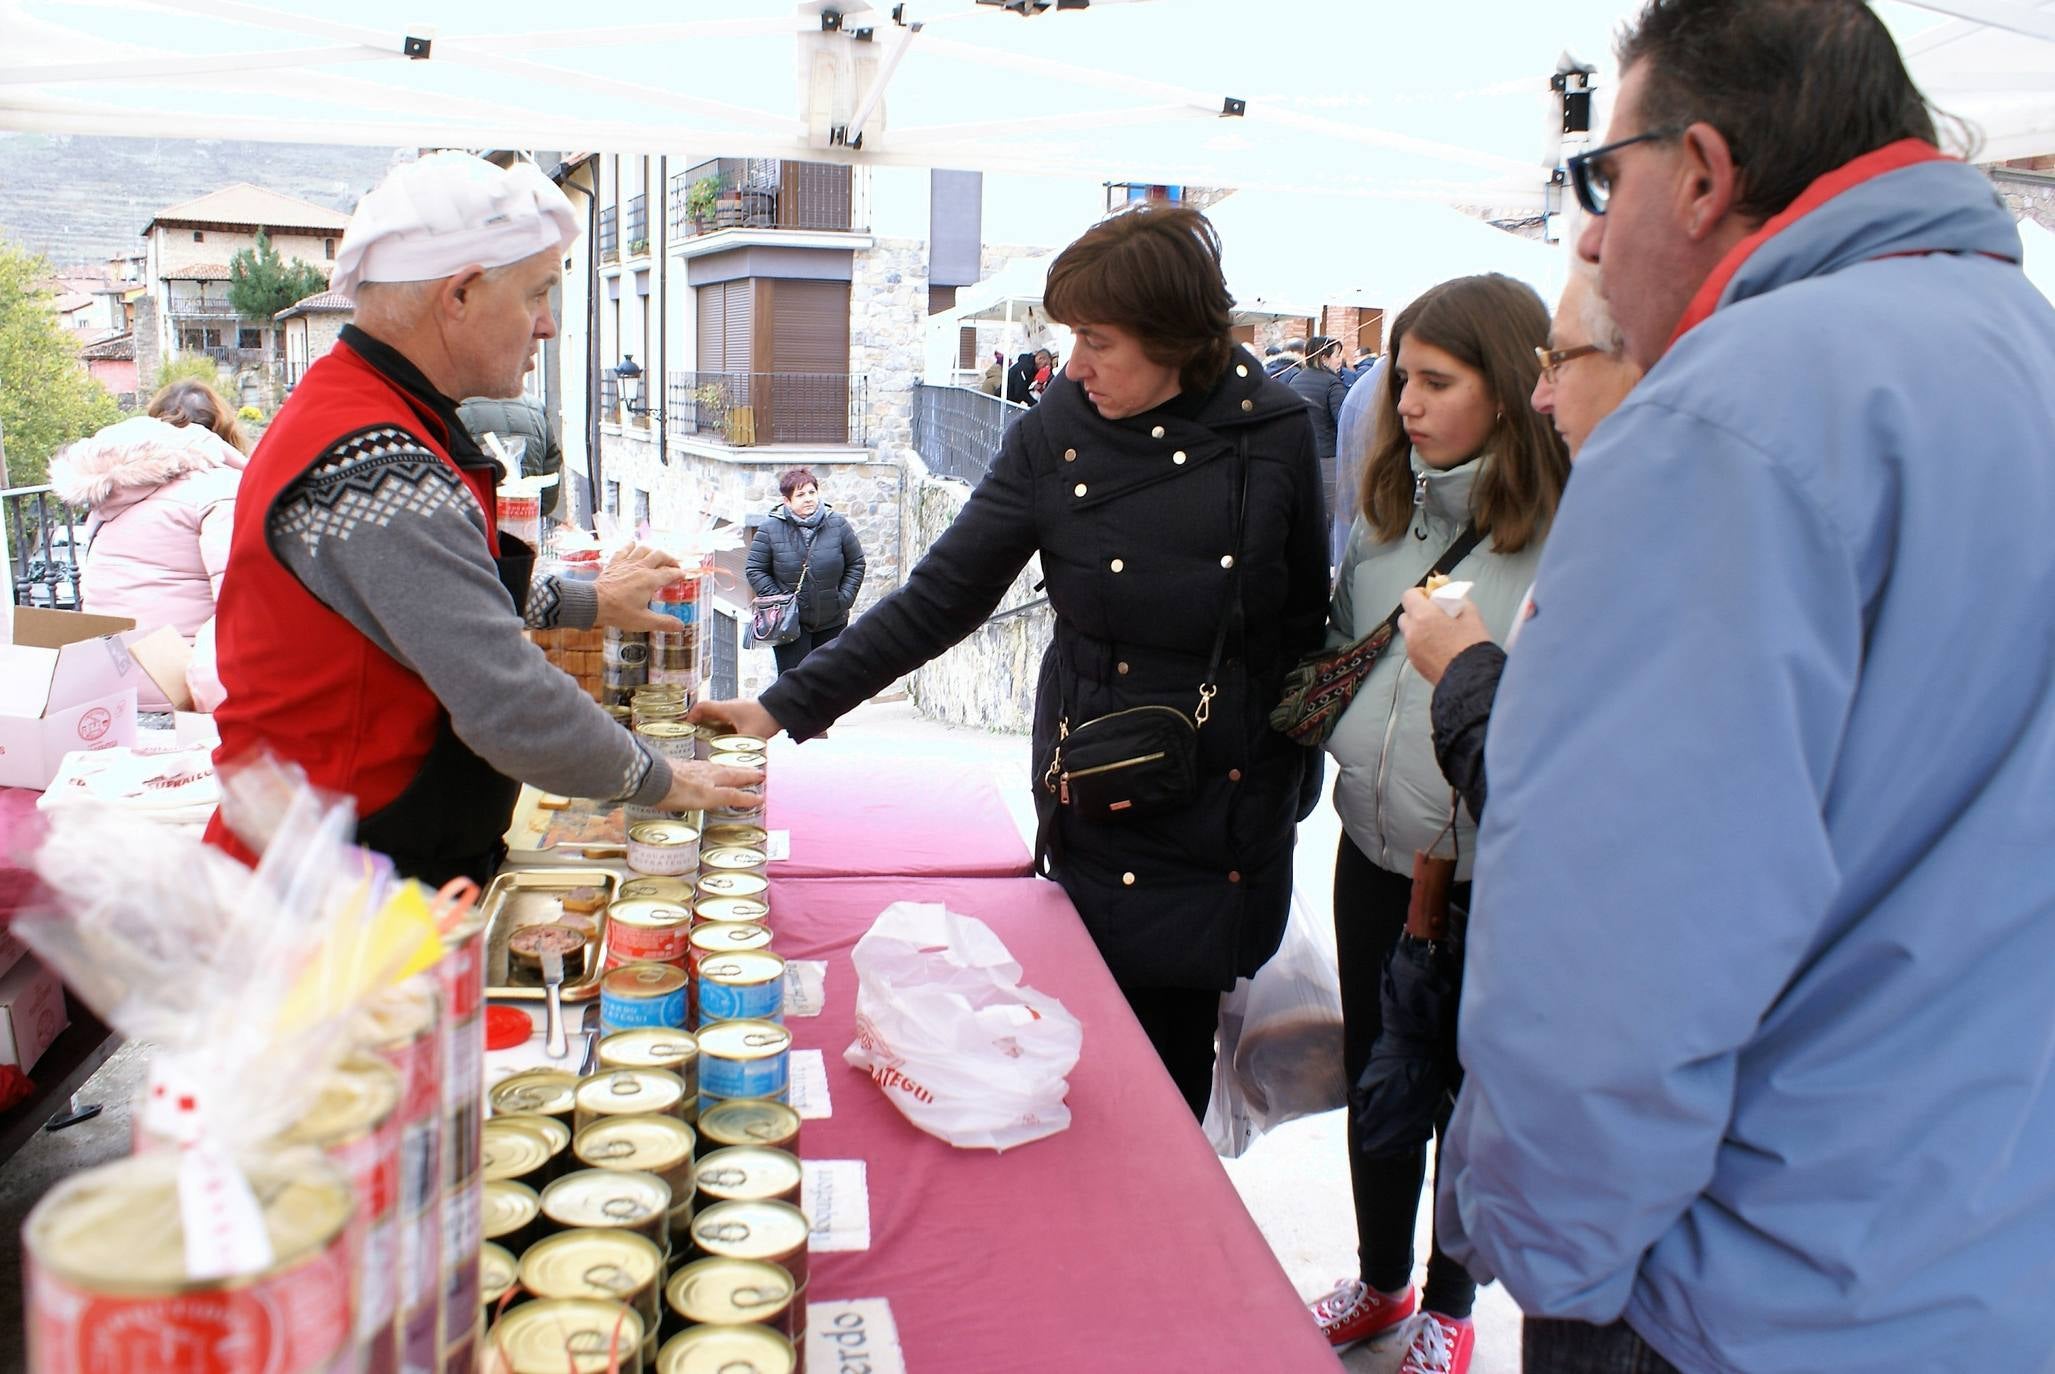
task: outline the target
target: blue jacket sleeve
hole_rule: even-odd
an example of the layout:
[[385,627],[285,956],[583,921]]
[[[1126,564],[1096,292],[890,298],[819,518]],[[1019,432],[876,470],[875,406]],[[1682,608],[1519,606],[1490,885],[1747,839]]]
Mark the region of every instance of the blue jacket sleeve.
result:
[[1642,1254],[1707,1192],[1730,1120],[1739,1055],[1822,929],[1839,883],[1823,820],[1824,800],[1860,662],[1862,616],[1855,561],[1829,519],[1774,459],[1711,421],[1630,399],[1581,460],[1538,574],[1534,612],[1505,671],[1485,744],[1492,795],[1482,831],[1459,1036],[1466,1076],[1445,1149],[1437,1219],[1443,1247],[1480,1277],[1499,1276],[1525,1312],[1607,1324],[1626,1306]]

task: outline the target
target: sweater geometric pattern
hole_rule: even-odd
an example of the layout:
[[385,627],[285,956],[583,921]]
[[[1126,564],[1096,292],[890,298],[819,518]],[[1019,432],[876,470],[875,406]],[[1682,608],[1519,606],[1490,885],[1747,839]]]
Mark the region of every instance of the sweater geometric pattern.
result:
[[475,507],[475,499],[453,468],[401,429],[382,427],[356,434],[334,445],[306,474],[283,491],[268,520],[267,532],[274,541],[297,538],[314,557],[325,537],[347,540],[353,530],[365,522],[384,528],[398,515],[430,516],[453,504],[468,503]]

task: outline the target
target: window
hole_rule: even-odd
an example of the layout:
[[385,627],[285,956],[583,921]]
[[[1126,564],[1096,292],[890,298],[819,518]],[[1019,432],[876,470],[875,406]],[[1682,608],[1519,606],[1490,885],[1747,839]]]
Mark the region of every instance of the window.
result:
[[196,229],[192,234],[192,241],[197,243],[204,241],[204,232]]
[[711,653],[709,698],[715,700],[731,700],[739,696],[739,665],[738,640],[740,631],[738,617],[716,608],[713,613],[714,631],[711,638]]
[[328,237],[324,239],[324,254],[326,259],[333,260],[336,254],[336,240],[332,237]]
[[247,350],[257,350],[264,348],[264,336],[262,328],[252,328],[244,327],[238,329],[237,348]]
[[650,503],[650,493],[637,487],[633,492],[633,526],[638,530],[651,521]]
[[605,483],[605,491],[606,495],[605,508],[607,512],[618,515],[620,510],[621,487],[618,480],[608,479]]

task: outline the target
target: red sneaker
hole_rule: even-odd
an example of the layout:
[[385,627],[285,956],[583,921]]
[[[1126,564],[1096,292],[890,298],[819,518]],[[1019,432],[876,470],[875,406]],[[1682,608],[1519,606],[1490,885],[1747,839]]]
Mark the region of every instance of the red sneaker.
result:
[[1475,1344],[1475,1328],[1470,1318],[1456,1319],[1429,1310],[1423,1313],[1411,1346],[1399,1368],[1399,1374],[1467,1374]]
[[1417,1290],[1411,1284],[1400,1294],[1389,1296],[1378,1293],[1358,1279],[1344,1280],[1332,1292],[1309,1305],[1313,1314],[1333,1347],[1346,1346],[1389,1330],[1403,1322],[1415,1312],[1418,1298]]

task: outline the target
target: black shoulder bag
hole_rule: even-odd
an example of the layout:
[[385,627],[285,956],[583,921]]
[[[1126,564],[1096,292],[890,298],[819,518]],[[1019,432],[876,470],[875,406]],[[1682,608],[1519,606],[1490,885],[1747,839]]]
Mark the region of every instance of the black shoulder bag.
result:
[[[1198,732],[1207,724],[1229,626],[1239,608],[1241,547],[1246,513],[1248,464],[1245,436],[1237,448],[1238,500],[1233,554],[1236,575],[1231,584],[1192,715],[1168,705],[1145,705],[1123,709],[1072,725],[1067,700],[1058,724],[1059,738],[1042,779],[1044,788],[1081,819],[1105,823],[1152,816],[1187,805],[1196,793]],[[1058,633],[1059,676],[1066,690],[1072,678]]]

